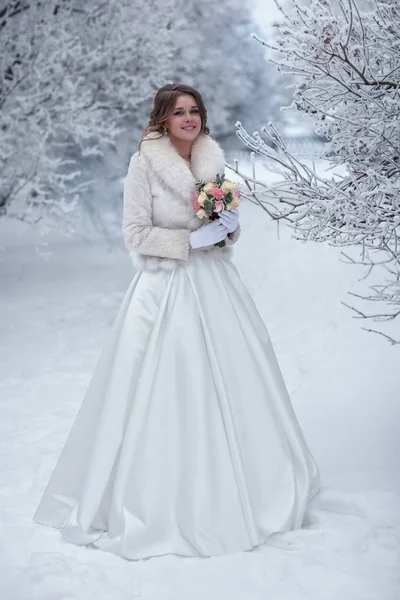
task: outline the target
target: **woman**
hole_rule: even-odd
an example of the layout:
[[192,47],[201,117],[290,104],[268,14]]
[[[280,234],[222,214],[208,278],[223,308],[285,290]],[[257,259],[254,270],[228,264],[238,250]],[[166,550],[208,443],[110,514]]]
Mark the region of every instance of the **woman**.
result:
[[[66,540],[79,544],[91,544],[131,560],[170,553],[187,556],[207,556],[248,550],[264,542],[273,533],[301,527],[308,501],[319,491],[319,471],[306,443],[292,407],[265,325],[231,260],[232,248],[241,235],[237,209],[221,212],[219,219],[206,224],[193,212],[192,196],[197,180],[209,181],[225,171],[224,152],[209,134],[206,111],[200,92],[186,85],[167,85],[158,90],[139,151],[132,155],[124,188],[123,235],[137,270],[127,291],[67,441],[34,516],[35,521],[61,529]],[[225,247],[214,245],[226,239]]]

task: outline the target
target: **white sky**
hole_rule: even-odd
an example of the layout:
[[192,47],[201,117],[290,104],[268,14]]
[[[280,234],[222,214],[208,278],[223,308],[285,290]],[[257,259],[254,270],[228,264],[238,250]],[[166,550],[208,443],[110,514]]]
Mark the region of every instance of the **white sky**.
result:
[[275,20],[279,16],[279,12],[273,0],[252,0],[254,5],[254,11],[256,18],[256,20],[261,27],[267,27],[271,21]]

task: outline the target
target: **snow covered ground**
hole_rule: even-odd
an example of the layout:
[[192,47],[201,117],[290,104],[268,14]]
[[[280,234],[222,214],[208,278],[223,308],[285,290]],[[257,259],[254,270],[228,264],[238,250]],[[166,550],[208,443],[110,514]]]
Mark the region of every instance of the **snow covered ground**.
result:
[[0,495],[0,599],[5,600],[270,600],[400,600],[400,477],[398,461],[400,450],[400,346],[392,346],[381,337],[361,330],[361,324],[339,301],[348,301],[347,290],[358,291],[355,268],[340,263],[338,250],[327,246],[302,244],[291,239],[289,230],[282,226],[279,240],[275,228],[254,205],[244,202],[241,208],[242,237],[235,250],[234,260],[266,323],[306,438],[320,468],[323,488],[312,503],[303,529],[272,536],[268,543],[252,551],[211,558],[184,558],[171,555],[131,562],[94,548],[78,547],[64,542],[58,531],[32,522],[32,515],[65,440],[133,272],[120,237],[110,248],[101,240],[52,240],[47,260],[34,253],[27,230],[21,226],[0,225],[0,237],[4,252],[0,253]]

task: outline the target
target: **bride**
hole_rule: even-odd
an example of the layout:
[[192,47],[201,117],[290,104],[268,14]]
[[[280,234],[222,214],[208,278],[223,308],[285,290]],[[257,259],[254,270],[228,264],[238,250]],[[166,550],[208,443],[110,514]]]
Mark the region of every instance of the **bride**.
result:
[[[263,543],[271,534],[301,527],[309,500],[317,494],[320,486],[320,472],[301,432],[266,327],[231,258],[240,234],[239,209],[222,211],[219,219],[205,223],[195,214],[192,199],[196,181],[211,181],[225,169],[222,147],[208,134],[207,113],[200,92],[187,85],[168,84],[159,89],[138,150],[131,158],[124,186],[123,231],[136,271],[123,300],[70,433],[33,518],[37,522],[60,529],[65,539],[76,544],[90,544],[128,559],[137,559],[171,553],[186,556],[206,556],[245,551]],[[214,245],[225,239],[224,247]]]

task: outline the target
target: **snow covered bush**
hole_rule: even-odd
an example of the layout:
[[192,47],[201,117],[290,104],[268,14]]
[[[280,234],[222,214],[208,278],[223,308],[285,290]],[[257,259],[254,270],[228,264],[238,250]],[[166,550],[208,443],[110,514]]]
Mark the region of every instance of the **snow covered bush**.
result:
[[283,175],[282,180],[269,187],[258,186],[258,200],[274,218],[289,218],[298,239],[324,241],[339,246],[362,246],[362,264],[386,266],[389,279],[383,285],[373,285],[368,299],[382,301],[393,308],[379,318],[393,319],[400,314],[400,5],[399,0],[372,0],[359,6],[354,0],[312,0],[306,4],[293,0],[290,12],[283,9],[284,21],[276,25],[277,32],[276,43],[271,44],[257,37],[258,41],[270,49],[273,61],[283,73],[294,75],[296,83],[292,106],[302,113],[313,117],[317,134],[327,141],[321,157],[328,160],[333,170],[332,177],[320,176],[313,166],[300,161],[288,151],[282,138],[271,122],[260,129],[266,140],[257,132],[250,136],[238,121],[236,134],[250,149],[268,158],[272,167]]
[[43,2],[29,2],[25,0],[9,0],[0,10],[0,160],[2,167],[0,190],[0,214],[34,223],[51,213],[63,219],[74,207],[75,198],[90,184],[88,175],[81,172],[82,160],[90,156],[101,156],[106,145],[112,145],[125,126],[127,115],[143,114],[142,102],[151,98],[159,80],[165,73],[173,44],[173,32],[171,28],[171,14],[174,4],[173,0],[158,1],[122,0],[112,3],[89,0],[83,3],[77,0],[47,0]]

